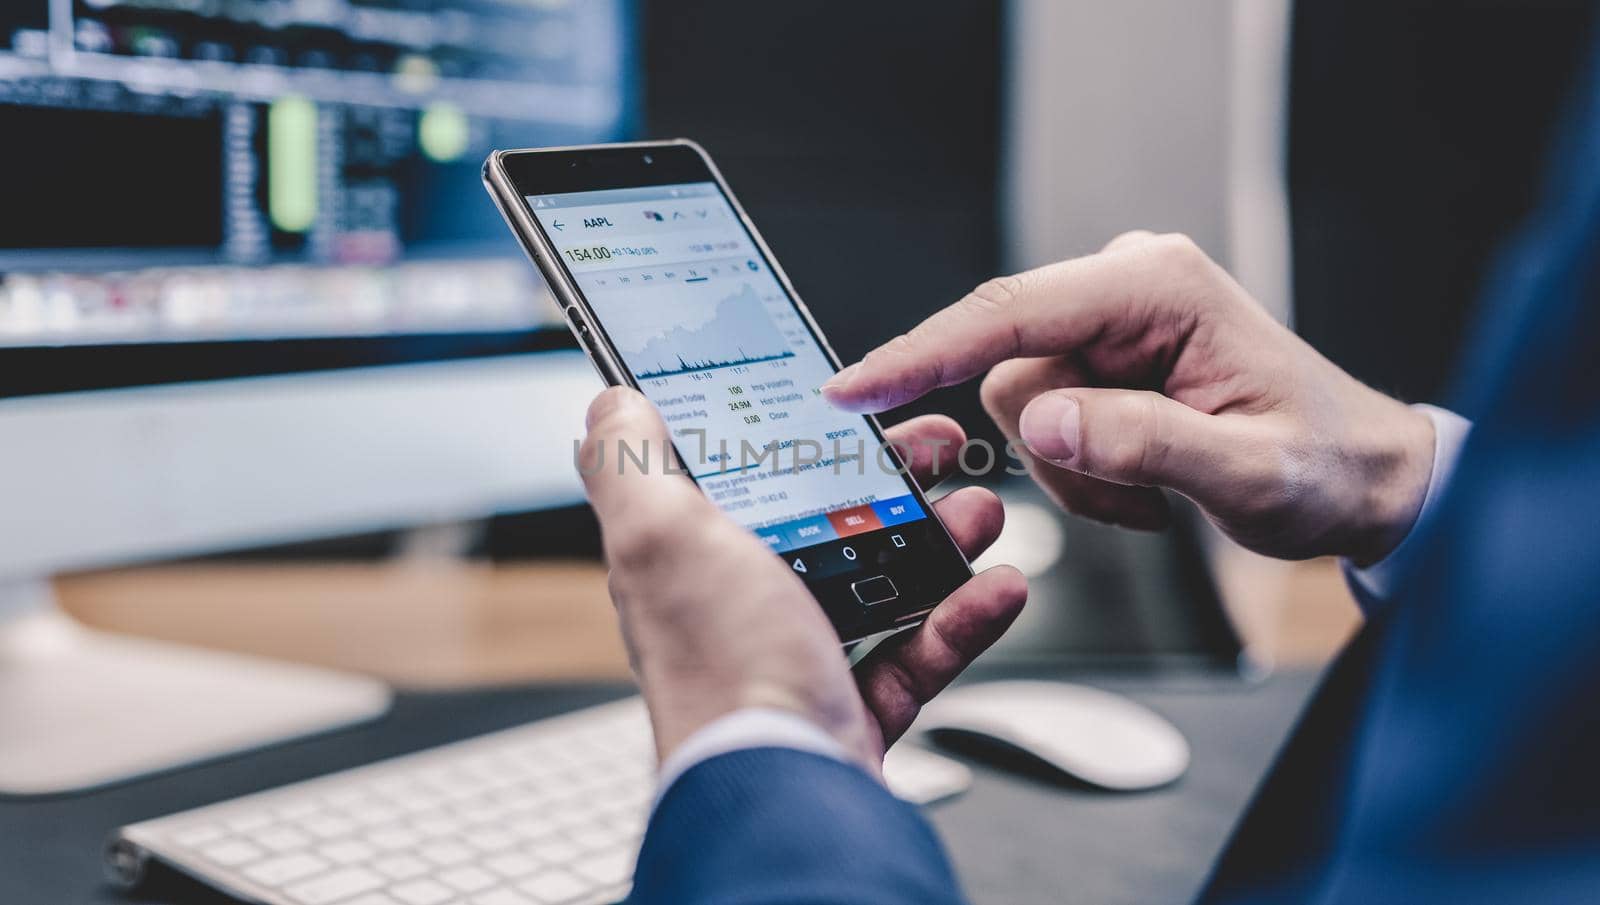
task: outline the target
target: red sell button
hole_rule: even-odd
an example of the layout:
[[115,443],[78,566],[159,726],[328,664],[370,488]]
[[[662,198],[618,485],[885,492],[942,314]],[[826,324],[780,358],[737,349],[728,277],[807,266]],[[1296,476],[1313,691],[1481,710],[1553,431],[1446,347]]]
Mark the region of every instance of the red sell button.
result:
[[882,528],[882,522],[869,504],[842,510],[827,514],[828,519],[840,537],[845,537]]

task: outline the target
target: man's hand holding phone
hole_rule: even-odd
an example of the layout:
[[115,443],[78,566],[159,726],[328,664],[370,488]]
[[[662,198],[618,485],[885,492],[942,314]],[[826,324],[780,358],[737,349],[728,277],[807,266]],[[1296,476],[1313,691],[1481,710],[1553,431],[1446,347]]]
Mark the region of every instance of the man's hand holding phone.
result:
[[839,365],[772,255],[703,150],[687,140],[617,145],[497,151],[485,163],[486,186],[557,298],[570,327],[607,384],[636,387],[666,415],[685,467],[718,508],[784,556],[847,644],[910,624],[972,577],[954,539],[884,442],[876,422],[829,405],[814,393]]
[[[834,629],[802,581],[753,534],[730,519],[684,476],[617,458],[617,448],[663,450],[670,447],[666,426],[648,399],[632,389],[612,388],[601,394],[590,408],[581,461],[592,462],[603,448],[608,467],[584,470],[587,490],[602,527],[611,590],[634,671],[650,709],[659,756],[666,757],[693,732],[721,716],[751,706],[792,711],[823,729],[866,769],[877,775],[885,748],[905,731],[922,707],[1004,632],[1023,607],[1027,582],[1014,568],[996,567],[975,576],[936,607],[922,625],[885,641],[851,675]],[[976,557],[997,538],[1004,517],[999,500],[987,490],[966,487],[939,500],[934,507],[966,557]],[[930,415],[889,430],[888,438],[902,448],[924,451],[909,465],[920,482],[953,471],[953,462],[933,462],[934,454],[954,456],[965,437],[952,420]]]

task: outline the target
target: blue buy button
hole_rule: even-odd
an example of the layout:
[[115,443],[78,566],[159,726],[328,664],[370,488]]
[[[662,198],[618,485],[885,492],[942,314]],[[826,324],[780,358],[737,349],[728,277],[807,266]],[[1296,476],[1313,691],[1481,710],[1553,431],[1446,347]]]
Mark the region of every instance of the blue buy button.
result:
[[872,507],[884,527],[913,521],[924,517],[923,512],[913,496],[906,495],[884,501],[873,502]]

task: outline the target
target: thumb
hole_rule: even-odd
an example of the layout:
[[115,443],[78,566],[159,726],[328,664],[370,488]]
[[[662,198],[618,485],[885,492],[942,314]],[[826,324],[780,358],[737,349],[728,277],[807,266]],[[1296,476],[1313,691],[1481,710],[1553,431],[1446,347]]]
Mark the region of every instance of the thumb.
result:
[[602,392],[591,404],[586,417],[587,435],[578,451],[576,463],[591,502],[602,525],[641,514],[644,509],[691,507],[703,498],[686,478],[675,454],[668,430],[658,411],[642,394],[630,388],[614,387]]
[[1045,392],[1028,403],[1019,417],[1019,434],[1034,455],[1062,468],[1118,484],[1167,487],[1204,504],[1222,490],[1233,461],[1243,453],[1235,428],[1222,417],[1205,414],[1157,392],[1098,388],[1074,388]]

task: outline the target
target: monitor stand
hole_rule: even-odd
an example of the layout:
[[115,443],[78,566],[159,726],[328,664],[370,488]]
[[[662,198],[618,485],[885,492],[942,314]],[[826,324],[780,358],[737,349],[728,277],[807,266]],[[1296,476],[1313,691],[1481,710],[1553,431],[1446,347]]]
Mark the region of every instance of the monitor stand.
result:
[[380,681],[311,667],[108,634],[83,627],[58,608],[48,581],[0,584],[0,795],[29,796],[85,790],[375,719],[387,711],[392,695]]

